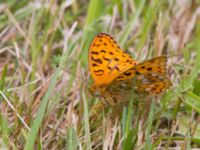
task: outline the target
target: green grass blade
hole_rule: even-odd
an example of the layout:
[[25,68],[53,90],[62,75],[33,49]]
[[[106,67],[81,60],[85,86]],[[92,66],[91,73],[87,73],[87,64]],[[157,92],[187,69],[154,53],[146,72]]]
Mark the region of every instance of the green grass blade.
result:
[[45,94],[43,98],[38,111],[35,119],[33,122],[33,124],[27,138],[24,150],[32,150],[34,147],[34,143],[36,139],[36,136],[42,123],[43,118],[45,113],[45,111],[47,107],[48,102],[52,92],[57,82],[57,79],[59,75],[60,71],[60,69],[57,69],[50,83],[48,90]]
[[149,35],[148,32],[151,32],[149,31],[153,29],[151,28],[152,24],[155,22],[155,18],[158,11],[159,10],[161,1],[159,0],[153,0],[155,1],[151,1],[150,6],[146,7],[145,6],[145,10],[146,16],[145,14],[143,26],[141,29],[140,33],[141,35],[139,45],[138,44],[137,48],[139,51],[144,45],[147,39],[147,35]]
[[87,14],[86,23],[86,25],[90,24],[97,20],[101,15],[104,9],[104,0],[90,0],[89,6]]
[[200,97],[189,91],[181,94],[179,94],[179,96],[183,102],[189,106],[196,111],[200,113]]
[[3,136],[1,137],[3,141],[2,142],[2,146],[1,144],[0,147],[1,145],[3,149],[3,146],[6,150],[6,146],[8,148],[7,146],[9,146],[9,128],[7,120],[5,119],[1,113],[0,114],[0,134]]
[[6,64],[3,69],[1,76],[0,83],[0,90],[2,90],[4,86],[6,81],[5,81],[8,68],[8,65]]
[[150,136],[151,134],[152,125],[154,117],[155,109],[155,104],[154,100],[152,100],[150,110],[148,119],[147,123],[146,132],[145,130],[146,142],[146,149],[152,149],[152,145]]
[[144,7],[145,1],[147,0],[141,0],[140,3],[140,4],[137,11],[136,11],[135,15],[132,16],[128,24],[127,24],[122,32],[122,34],[119,40],[120,46],[121,46],[123,47],[128,38],[128,37],[131,32],[131,31],[133,28],[136,22],[142,11]]
[[69,150],[76,150],[78,146],[78,141],[76,136],[76,132],[74,128],[73,127],[69,127],[71,128],[68,128],[67,134],[67,138],[66,149]]
[[86,149],[88,150],[92,150],[91,141],[90,132],[89,117],[88,106],[86,96],[83,90],[82,94],[84,107],[84,123],[85,135],[85,139]]

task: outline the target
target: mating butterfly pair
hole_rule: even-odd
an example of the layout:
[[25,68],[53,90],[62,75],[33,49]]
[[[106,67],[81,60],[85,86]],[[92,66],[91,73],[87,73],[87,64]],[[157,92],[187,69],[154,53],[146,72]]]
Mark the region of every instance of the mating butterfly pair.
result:
[[109,105],[114,105],[121,102],[116,95],[120,95],[122,97],[134,90],[138,92],[153,94],[158,94],[162,92],[168,88],[172,85],[171,81],[166,77],[166,68],[167,56],[161,56],[139,63],[132,59],[130,55],[125,52],[119,47],[114,39],[109,35],[105,33],[99,33],[93,40],[90,46],[89,53],[89,66],[92,77],[94,81],[91,87],[91,91],[94,96],[99,96],[104,98],[106,103],[111,104]]

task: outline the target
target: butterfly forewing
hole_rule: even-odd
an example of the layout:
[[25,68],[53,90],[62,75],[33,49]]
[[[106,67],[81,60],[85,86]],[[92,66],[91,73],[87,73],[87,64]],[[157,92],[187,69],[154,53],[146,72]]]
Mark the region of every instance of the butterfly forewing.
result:
[[89,61],[90,69],[94,82],[97,86],[103,85],[107,85],[109,84],[122,73],[130,68],[135,65],[136,62],[126,53],[119,47],[114,39],[109,35],[104,33],[99,33],[93,40],[90,46],[89,53]]

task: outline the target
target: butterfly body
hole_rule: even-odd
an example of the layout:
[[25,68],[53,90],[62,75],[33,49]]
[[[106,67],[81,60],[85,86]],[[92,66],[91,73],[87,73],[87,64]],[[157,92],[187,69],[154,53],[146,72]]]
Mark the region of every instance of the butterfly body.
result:
[[130,55],[125,52],[118,46],[116,41],[109,35],[104,33],[99,33],[93,40],[90,46],[89,53],[89,66],[92,77],[94,81],[90,88],[91,92],[94,96],[98,96],[104,99],[108,99],[105,102],[111,105],[117,104],[121,102],[124,96],[134,90],[141,92],[153,94],[158,94],[171,86],[171,82],[166,76],[166,68],[167,56],[161,56],[139,63],[132,59]]

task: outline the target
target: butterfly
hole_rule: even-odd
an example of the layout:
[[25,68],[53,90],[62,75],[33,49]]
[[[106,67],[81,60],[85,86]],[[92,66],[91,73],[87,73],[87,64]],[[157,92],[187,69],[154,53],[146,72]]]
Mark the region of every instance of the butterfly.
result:
[[159,94],[169,88],[172,84],[170,80],[166,76],[166,71],[167,56],[159,56],[143,62],[139,63],[135,60],[127,53],[120,48],[117,43],[109,34],[104,33],[100,33],[95,36],[91,43],[89,50],[88,58],[89,64],[89,68],[93,79],[93,83],[90,88],[92,95],[96,96],[103,97],[104,103],[108,104],[113,105],[120,103],[124,96],[134,90],[137,92],[144,93],[153,94],[151,95]]

